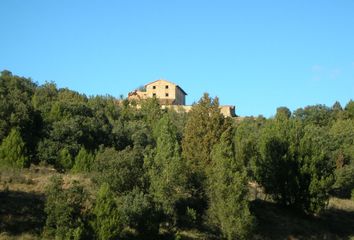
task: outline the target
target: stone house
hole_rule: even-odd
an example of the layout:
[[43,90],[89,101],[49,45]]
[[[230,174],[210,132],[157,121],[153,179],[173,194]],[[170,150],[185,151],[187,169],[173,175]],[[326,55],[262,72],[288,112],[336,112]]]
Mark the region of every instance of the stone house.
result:
[[185,97],[187,94],[181,87],[171,82],[164,80],[156,80],[156,81],[149,83],[144,86],[145,90],[146,91],[136,90],[128,94],[128,100],[140,100],[155,97],[159,100],[161,105],[185,105]]
[[[149,98],[156,97],[159,101],[163,109],[164,108],[172,108],[178,111],[182,110],[186,112],[189,112],[192,106],[185,105],[185,100],[187,93],[179,86],[171,82],[164,80],[160,79],[149,83],[145,85],[143,90],[136,90],[128,94],[128,100],[133,100],[137,101]],[[224,106],[220,106],[220,111],[224,116],[233,117],[235,116],[235,106],[226,105]]]

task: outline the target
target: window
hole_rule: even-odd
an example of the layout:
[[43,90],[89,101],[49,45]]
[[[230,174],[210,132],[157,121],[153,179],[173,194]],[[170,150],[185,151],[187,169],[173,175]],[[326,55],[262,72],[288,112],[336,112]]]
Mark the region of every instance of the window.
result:
[[170,95],[167,93],[164,95],[167,97]]
[[165,89],[168,89],[170,87],[167,85],[166,84]]
[[156,89],[156,86],[153,86],[153,89]]
[[152,96],[155,97],[156,97],[156,93],[153,93]]

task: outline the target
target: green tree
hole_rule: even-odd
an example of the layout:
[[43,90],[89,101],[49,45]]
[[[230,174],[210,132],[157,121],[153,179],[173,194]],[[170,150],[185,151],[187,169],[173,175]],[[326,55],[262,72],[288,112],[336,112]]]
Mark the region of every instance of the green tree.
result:
[[296,119],[281,120],[275,119],[268,122],[262,131],[260,142],[260,150],[261,156],[258,160],[257,164],[256,179],[264,188],[266,192],[272,196],[276,201],[284,205],[289,206],[310,214],[319,212],[323,209],[329,197],[328,193],[332,186],[333,182],[333,164],[329,157],[329,140],[326,128],[312,124],[304,125]]
[[94,216],[93,227],[97,237],[97,239],[102,240],[110,240],[117,239],[123,230],[124,224],[122,217],[119,214],[117,202],[112,191],[107,183],[103,183],[100,188],[97,194],[95,205],[92,212]]
[[235,147],[236,157],[237,161],[242,162],[247,169],[248,175],[254,180],[255,173],[257,166],[257,160],[260,156],[258,145],[259,145],[259,140],[261,133],[261,131],[265,121],[263,119],[250,117],[244,119],[236,125],[235,138]]
[[151,128],[149,129],[153,129],[155,125],[156,125],[158,121],[162,116],[162,112],[161,107],[159,103],[157,98],[151,98],[144,100],[141,104],[141,110],[140,110],[144,120],[148,125]]
[[80,172],[86,172],[86,173],[91,171],[93,162],[94,160],[94,155],[88,152],[87,151],[83,146],[75,158],[75,161],[72,171],[77,173]]
[[284,205],[294,205],[296,201],[295,196],[299,187],[298,175],[299,177],[299,167],[297,158],[299,142],[303,134],[302,129],[302,125],[299,120],[282,118],[276,118],[274,119],[268,120],[262,129],[259,141],[259,150],[260,156],[257,160],[255,171],[255,178],[265,189],[266,193],[271,194],[276,201]]
[[17,128],[27,148],[28,154],[31,159],[34,154],[36,145],[38,140],[39,130],[41,126],[41,119],[38,113],[34,109],[31,103],[32,96],[36,88],[36,84],[30,79],[13,75],[11,72],[5,70],[1,72],[0,77],[0,142],[7,136],[9,135],[12,128]]
[[208,180],[209,184],[208,185],[209,207],[208,212],[210,221],[218,228],[226,239],[247,239],[251,231],[253,224],[253,218],[249,210],[248,201],[248,194],[247,175],[242,162],[238,162],[235,157],[232,128],[228,128],[222,135],[219,143],[214,148],[212,155],[212,168],[211,168]]
[[57,99],[58,95],[58,91],[55,83],[53,82],[46,82],[46,83],[36,88],[36,89],[32,98],[32,104],[35,110],[39,111],[44,121],[44,122],[48,123],[51,119],[50,118],[50,114],[53,103],[58,100]]
[[294,113],[293,116],[297,119],[302,121],[306,125],[308,124],[312,124],[320,126],[326,126],[330,124],[332,120],[332,109],[324,105],[315,105],[313,106],[308,106],[304,108],[297,109]]
[[286,107],[278,107],[277,109],[275,118],[278,119],[289,119],[291,116],[291,111]]
[[[117,103],[117,101],[114,97],[110,96],[97,96],[88,98],[88,106],[92,112],[92,118],[89,120],[92,122],[89,132],[93,141],[93,145],[95,149],[100,145],[104,145],[108,147],[114,147],[117,149],[122,149],[127,146],[124,135],[117,135],[113,133],[113,126],[117,123],[120,116],[120,107]],[[92,151],[92,149],[88,149]]]
[[60,167],[59,168],[63,170],[69,170],[71,169],[73,164],[72,157],[68,149],[67,148],[63,148],[60,152],[58,158],[59,156],[58,162],[60,165]]
[[351,119],[353,119],[354,117],[354,101],[352,100],[351,100],[346,104],[345,109],[345,110],[348,114]]
[[156,209],[155,205],[149,194],[145,193],[137,188],[135,188],[123,195],[119,196],[117,200],[118,202],[120,215],[122,216],[125,222],[125,226],[129,227],[136,230],[139,235],[139,239],[157,239],[159,231],[159,227],[161,222],[161,218],[159,213]]
[[192,193],[192,195],[189,201],[190,205],[189,207],[194,209],[198,212],[198,217],[201,217],[207,207],[206,186],[206,172],[209,167],[210,169],[211,159],[211,152],[214,146],[219,140],[221,135],[228,123],[220,112],[218,98],[211,99],[208,94],[204,94],[204,96],[199,100],[198,104],[193,105],[192,110],[188,113],[188,117],[184,131],[184,135],[182,141],[182,156],[186,162],[188,174],[188,184]]
[[0,164],[1,166],[18,168],[22,168],[28,165],[28,157],[26,156],[26,152],[25,145],[20,135],[20,132],[15,128],[13,128],[8,136],[5,138],[0,146]]
[[128,148],[119,152],[111,148],[107,148],[103,150],[98,152],[96,156],[95,161],[93,168],[94,174],[94,180],[99,186],[104,183],[108,183],[115,194],[119,195],[123,195],[130,191],[136,187],[141,188],[143,184],[144,172],[143,166],[144,162],[144,158],[141,150]]
[[165,114],[157,124],[158,132],[156,152],[152,159],[146,158],[146,163],[148,170],[148,174],[150,182],[150,193],[153,197],[153,200],[160,206],[162,210],[168,217],[171,220],[175,223],[177,216],[177,203],[186,197],[186,182],[187,178],[186,171],[186,167],[180,155],[180,148],[177,139],[177,135],[176,128],[167,114]]
[[334,123],[329,132],[331,137],[331,141],[332,157],[336,164],[336,171],[335,169],[336,177],[336,182],[334,186],[335,190],[340,194],[346,197],[349,197],[352,189],[354,188],[354,119],[348,119],[344,120],[338,120]]
[[296,204],[307,213],[317,213],[324,209],[329,200],[329,193],[332,188],[334,181],[334,163],[330,158],[329,146],[332,144],[327,130],[328,129],[310,125],[305,127],[305,133],[300,142],[299,151],[299,164],[300,168],[298,177],[299,181],[299,190],[297,194]]
[[204,169],[211,161],[211,152],[213,147],[218,141],[222,133],[225,129],[225,120],[219,109],[218,97],[212,100],[206,92],[203,97],[199,100],[198,104],[194,105],[189,113],[188,119],[184,131],[184,137],[182,141],[183,156],[188,162],[192,170]]
[[167,113],[169,116],[169,117],[173,123],[174,126],[176,126],[177,132],[177,139],[180,144],[181,144],[183,137],[183,131],[185,127],[187,119],[188,119],[188,115],[182,107],[181,110],[177,109],[177,111],[174,109],[167,109]]

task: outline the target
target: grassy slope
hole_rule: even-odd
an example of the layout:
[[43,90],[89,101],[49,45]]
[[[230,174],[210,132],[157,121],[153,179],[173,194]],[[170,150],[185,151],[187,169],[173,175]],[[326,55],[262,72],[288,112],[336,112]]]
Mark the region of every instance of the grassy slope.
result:
[[[271,202],[258,199],[251,202],[251,209],[253,213],[257,218],[257,225],[255,231],[254,239],[347,239],[354,238],[354,201],[335,198],[332,198],[327,210],[322,215],[315,217],[308,217],[278,206]],[[38,169],[24,170],[20,172],[6,171],[0,171],[0,239],[39,239],[39,235],[45,222],[44,203],[44,197],[43,192],[50,176],[57,173],[53,170],[44,168]],[[191,240],[214,239],[210,236],[197,230],[186,230],[180,232],[182,239]],[[86,185],[90,184],[89,180],[77,175],[65,175],[64,180],[68,183],[73,180],[78,180]]]

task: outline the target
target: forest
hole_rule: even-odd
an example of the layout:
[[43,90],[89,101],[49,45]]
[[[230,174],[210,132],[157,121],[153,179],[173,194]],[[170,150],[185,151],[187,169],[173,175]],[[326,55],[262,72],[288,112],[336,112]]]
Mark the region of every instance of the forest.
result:
[[[317,219],[329,212],[329,200],[334,197],[354,202],[354,101],[350,100],[344,107],[337,101],[332,106],[320,105],[305,106],[292,112],[285,106],[277,108],[273,117],[267,118],[262,116],[238,118],[224,117],[219,110],[219,99],[205,93],[188,113],[161,108],[157,99],[153,98],[138,103],[110,96],[87,96],[66,88],[58,88],[53,81],[40,85],[29,78],[14,75],[5,69],[0,77],[0,232],[18,233],[20,226],[13,226],[6,206],[20,194],[18,190],[11,189],[11,181],[3,180],[11,173],[19,178],[27,171],[46,171],[48,176],[42,190],[33,193],[41,196],[31,203],[34,210],[40,205],[43,212],[37,219],[31,221],[40,223],[29,228],[38,239],[103,239],[196,239],[183,233],[195,229],[206,234],[201,239],[262,239],[262,217],[256,210],[265,203],[274,204],[274,209],[284,209],[305,219]],[[354,233],[351,229],[344,229],[335,239],[345,238]],[[348,216],[353,218],[354,208]],[[23,197],[21,204],[29,200]],[[319,231],[319,238],[324,239]]]

